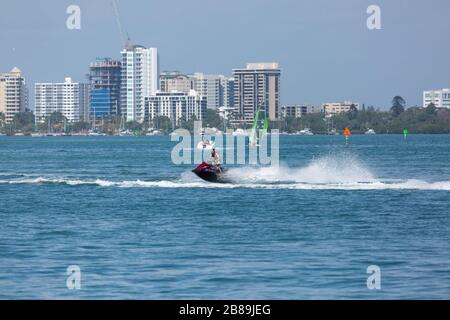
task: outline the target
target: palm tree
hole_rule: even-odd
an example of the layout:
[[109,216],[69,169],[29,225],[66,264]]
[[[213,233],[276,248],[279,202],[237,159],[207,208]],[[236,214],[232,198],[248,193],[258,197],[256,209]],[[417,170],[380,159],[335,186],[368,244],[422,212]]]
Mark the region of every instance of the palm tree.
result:
[[50,116],[46,118],[46,126],[50,129],[55,130],[55,129],[60,132],[63,127],[64,122],[68,120],[67,119],[61,112],[53,112]]
[[29,111],[25,111],[27,112],[20,112],[15,114],[13,120],[13,124],[15,129],[24,133],[29,134],[33,131],[34,127],[35,117],[33,113]]

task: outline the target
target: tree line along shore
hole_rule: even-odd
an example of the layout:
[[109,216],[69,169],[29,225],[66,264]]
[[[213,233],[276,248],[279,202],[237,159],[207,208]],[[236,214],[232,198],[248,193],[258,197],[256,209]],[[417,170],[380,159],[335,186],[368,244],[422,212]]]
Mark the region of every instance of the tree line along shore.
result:
[[[392,106],[389,111],[376,110],[372,107],[361,109],[351,108],[350,111],[337,114],[332,116],[321,113],[306,114],[298,118],[288,117],[275,121],[270,122],[270,128],[278,130],[283,133],[294,133],[307,128],[315,134],[330,134],[330,132],[342,133],[347,127],[355,134],[361,134],[371,129],[380,134],[401,134],[405,129],[414,134],[450,134],[450,110],[436,108],[432,103],[426,107],[414,107],[406,108],[404,99],[398,96],[392,100]],[[144,135],[150,130],[157,130],[163,134],[167,134],[178,128],[184,128],[193,131],[195,118],[188,121],[181,121],[177,126],[168,117],[156,117],[151,123],[123,122],[121,116],[108,116],[94,123],[83,122],[69,123],[61,113],[56,112],[50,115],[43,124],[36,125],[34,114],[30,111],[17,113],[11,123],[6,123],[4,114],[0,113],[0,133],[8,135],[14,135],[18,133],[29,136],[33,133],[76,133],[92,131],[109,135],[113,135],[125,130],[136,135]],[[224,120],[215,110],[208,110],[206,118],[203,122],[204,127],[213,127],[221,129],[230,128],[236,129],[229,120]],[[240,127],[247,130],[251,125]]]

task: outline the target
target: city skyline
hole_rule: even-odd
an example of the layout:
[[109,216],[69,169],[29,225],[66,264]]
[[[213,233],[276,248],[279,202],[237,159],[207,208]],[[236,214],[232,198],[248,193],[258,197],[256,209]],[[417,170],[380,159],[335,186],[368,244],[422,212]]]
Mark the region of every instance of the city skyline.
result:
[[[149,111],[148,98],[164,99],[169,97],[179,101],[180,94],[186,96],[196,96],[204,98],[205,109],[215,110],[222,114],[227,109],[234,109],[235,118],[232,123],[252,123],[256,112],[263,111],[267,114],[269,119],[274,121],[287,116],[301,117],[305,114],[318,112],[328,115],[333,115],[366,108],[377,111],[373,105],[367,105],[352,101],[327,102],[317,105],[301,103],[293,104],[280,104],[280,71],[278,63],[248,63],[246,68],[233,69],[233,77],[229,78],[222,75],[208,75],[201,73],[186,76],[178,71],[155,73],[154,79],[148,82],[145,89],[135,84],[130,85],[126,70],[130,65],[124,69],[120,67],[121,63],[110,58],[97,58],[95,62],[90,63],[89,83],[73,82],[72,77],[65,77],[64,82],[43,82],[34,84],[35,110],[29,108],[29,92],[25,79],[18,68],[14,67],[10,73],[0,73],[2,83],[12,87],[0,87],[0,113],[5,115],[7,124],[12,121],[14,114],[30,110],[34,115],[37,123],[41,123],[54,112],[61,112],[69,122],[94,121],[109,115],[123,115],[126,119],[129,107],[142,114],[141,118],[127,121],[147,122],[157,115],[168,116],[163,111]],[[423,90],[423,101],[421,107],[426,108],[432,104],[435,108],[450,109],[450,88]],[[124,104],[118,101],[120,88],[127,92],[131,90],[150,91],[145,94],[138,94],[144,98],[141,108],[135,104],[129,105],[127,95],[122,100]],[[191,113],[185,107],[176,112],[180,121],[182,116],[188,121]],[[6,90],[14,91],[17,98],[4,100]],[[145,48],[141,46],[132,46],[145,51],[155,51],[154,56],[157,60],[157,48]],[[204,112],[197,106],[194,113],[200,119],[205,118],[197,112]],[[11,83],[6,80],[12,78],[23,83],[18,88],[16,82]],[[151,88],[156,79],[160,80],[151,93]],[[125,62],[130,62],[128,54],[124,54]],[[402,97],[397,96],[393,98],[402,100]],[[183,109],[188,112],[178,113]],[[125,49],[121,54],[128,53]],[[128,79],[122,82],[120,78]],[[154,114],[149,119],[149,113]],[[157,61],[152,64],[158,65]]]
[[[436,0],[431,3],[419,3],[378,1],[382,12],[382,29],[370,31],[366,26],[368,1],[347,0],[336,4],[330,1],[280,2],[267,1],[239,3],[232,1],[223,6],[201,0],[188,3],[178,2],[171,12],[168,4],[137,1],[131,3],[119,2],[123,23],[132,40],[147,47],[157,47],[161,57],[161,70],[178,70],[190,74],[199,71],[208,74],[231,75],[231,70],[252,61],[278,61],[283,72],[282,104],[307,103],[320,104],[326,101],[343,101],[349,99],[384,109],[388,108],[392,97],[399,94],[405,98],[409,105],[420,105],[422,100],[421,92],[427,89],[449,87],[450,75],[440,71],[445,65],[450,48],[449,44],[438,39],[450,30],[450,23],[445,20],[450,3]],[[97,57],[104,56],[119,60],[122,47],[113,11],[109,1],[76,1],[82,11],[82,29],[70,31],[66,27],[68,1],[56,2],[47,0],[40,6],[34,3],[21,5],[21,1],[0,4],[1,12],[8,13],[1,22],[9,26],[1,29],[0,34],[7,49],[0,54],[0,70],[6,71],[17,65],[22,69],[29,84],[40,82],[54,82],[68,76],[79,82],[85,82],[86,66]],[[254,26],[255,18],[252,14],[239,28],[246,28],[246,37],[236,32],[238,27],[226,22],[244,18],[249,12],[262,13],[265,23]],[[434,50],[423,41],[416,40],[430,38],[440,42],[439,50]],[[194,41],[190,30],[200,30],[204,41]],[[22,14],[22,21],[12,21],[9,16],[18,16],[19,10]],[[171,20],[154,12],[170,12]],[[216,28],[199,27],[214,21]],[[196,18],[200,16],[204,17],[201,23]],[[187,26],[182,33],[179,26]],[[143,19],[145,13],[150,18]],[[32,56],[29,48],[34,48]]]

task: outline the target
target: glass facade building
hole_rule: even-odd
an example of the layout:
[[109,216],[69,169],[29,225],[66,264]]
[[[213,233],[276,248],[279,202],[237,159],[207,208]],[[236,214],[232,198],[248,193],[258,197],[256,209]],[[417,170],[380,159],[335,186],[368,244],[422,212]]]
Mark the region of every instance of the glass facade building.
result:
[[100,59],[90,65],[89,82],[90,80],[90,119],[98,119],[110,115],[116,115],[120,113],[120,96],[121,74],[121,63],[108,58]]

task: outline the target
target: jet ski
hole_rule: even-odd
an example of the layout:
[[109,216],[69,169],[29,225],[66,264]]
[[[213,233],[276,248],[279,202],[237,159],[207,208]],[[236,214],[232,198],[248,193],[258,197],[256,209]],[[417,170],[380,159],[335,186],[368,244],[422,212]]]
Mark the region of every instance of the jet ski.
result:
[[202,163],[195,169],[191,171],[198,176],[200,178],[206,181],[216,183],[227,183],[231,182],[226,178],[226,170],[222,168],[218,168],[217,166],[214,166],[205,162]]

